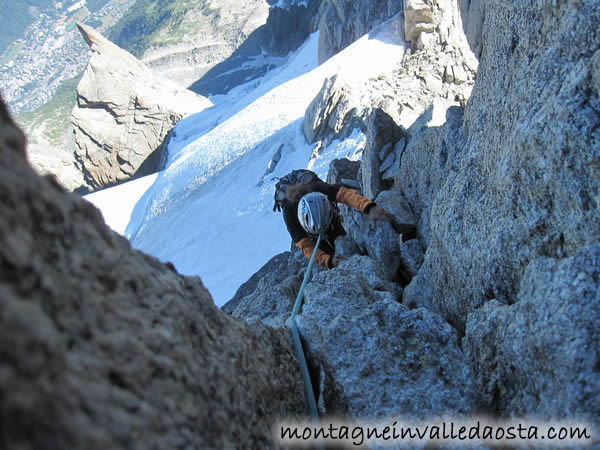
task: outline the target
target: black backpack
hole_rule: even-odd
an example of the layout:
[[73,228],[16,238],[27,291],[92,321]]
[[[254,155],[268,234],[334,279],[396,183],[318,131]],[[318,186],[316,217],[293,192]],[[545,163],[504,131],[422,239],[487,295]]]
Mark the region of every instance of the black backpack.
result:
[[289,185],[300,184],[309,184],[315,181],[321,181],[319,177],[312,171],[305,169],[298,169],[293,171],[281,178],[273,178],[272,180],[279,179],[275,187],[274,204],[273,211],[280,211],[287,199],[286,190]]

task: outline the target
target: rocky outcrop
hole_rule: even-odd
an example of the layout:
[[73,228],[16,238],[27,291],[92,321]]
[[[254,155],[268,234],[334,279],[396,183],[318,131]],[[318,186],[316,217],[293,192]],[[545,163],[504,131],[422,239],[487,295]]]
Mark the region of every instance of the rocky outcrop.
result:
[[[235,317],[250,321],[261,321],[265,324],[277,327],[282,327],[286,326],[302,281],[306,264],[305,258],[296,248],[295,251],[281,253],[270,260],[244,284],[240,287],[232,299],[222,306],[223,311]],[[317,265],[315,272],[320,271]]]
[[477,374],[477,382],[490,408],[502,413],[520,417],[535,415],[541,419],[558,418],[569,420],[575,418],[590,423],[599,422],[600,400],[599,348],[600,336],[600,288],[600,241],[583,247],[571,257],[560,259],[541,257],[530,262],[521,281],[519,293],[513,305],[503,305],[494,299],[468,316],[464,346]]
[[[402,289],[395,283],[388,281],[381,265],[369,256],[354,255],[346,259],[334,270],[318,270],[305,290],[305,302],[297,321],[299,329],[305,343],[308,359],[316,389],[320,414],[357,419],[371,419],[401,416],[414,420],[446,414],[462,415],[474,412],[478,404],[478,394],[466,357],[458,347],[456,332],[440,318],[424,309],[411,311],[400,303]],[[287,270],[264,271],[282,268],[281,261],[294,257],[288,254],[277,255],[257,276],[263,275],[258,283],[252,283],[255,292],[240,299],[235,299],[222,308],[254,324],[259,321],[281,327],[286,327],[304,272],[287,264]],[[301,259],[297,267],[306,266],[306,261],[299,255]],[[274,285],[275,276],[285,279]]]
[[[515,0],[500,8],[489,2],[470,2],[485,17],[475,19],[480,32],[472,34],[471,41],[481,44],[482,59],[472,96],[464,108],[447,108],[444,125],[428,127],[418,120],[403,155],[394,190],[406,196],[418,218],[418,236],[426,251],[422,267],[404,291],[403,302],[411,307],[425,307],[440,314],[464,335],[463,342],[488,408],[497,414],[512,417],[527,415],[548,418],[575,418],[599,424],[597,399],[600,393],[598,366],[597,312],[600,305],[598,278],[598,238],[600,234],[600,213],[598,207],[600,92],[597,71],[600,59],[599,7],[595,1],[567,3],[546,9],[529,2]],[[505,15],[507,5],[512,13]]]
[[314,372],[318,373],[320,413],[340,417],[374,420],[400,416],[414,420],[449,415],[454,417],[473,413],[477,406],[477,391],[466,357],[458,347],[456,332],[438,316],[424,309],[411,310],[398,303],[389,282],[384,281],[380,267],[368,256],[353,256],[334,270],[318,273],[307,286],[305,292],[306,300],[297,322],[305,342],[310,363]]
[[[295,50],[308,38],[313,29],[312,21],[318,10],[321,0],[310,0],[297,2],[278,2],[270,8],[266,8],[264,0],[261,6],[256,9],[262,20],[251,33],[240,33],[237,38],[235,47],[229,57],[215,65],[205,72],[202,77],[190,85],[191,90],[203,95],[225,94],[235,87],[256,80],[274,68],[283,61],[282,57]],[[240,8],[233,2],[233,9]],[[215,32],[220,33],[220,28]]]
[[142,63],[130,54],[111,43],[90,27],[81,24],[77,26],[93,52],[90,62],[77,88],[77,104],[71,115],[76,158],[83,171],[86,180],[92,190],[151,173],[159,169],[161,161],[161,146],[171,128],[185,115],[199,111],[211,105],[208,100],[176,86],[156,76]]
[[464,114],[464,109],[456,106],[448,108],[445,115],[446,122],[441,126],[429,127],[425,125],[435,108],[433,104],[411,128],[412,136],[400,158],[402,163],[395,178],[394,192],[400,192],[405,196],[418,219],[417,224],[419,238],[425,247],[429,246],[431,239],[431,231],[430,220],[433,201],[445,182],[457,172],[460,152],[466,144],[466,136],[462,126]]
[[464,113],[448,110],[448,122],[441,128],[422,132],[429,142],[409,143],[403,155],[401,175],[397,177],[397,185],[418,212],[420,234],[428,245],[425,260],[419,273],[405,292],[406,298],[439,313],[463,332],[469,314],[491,299],[509,305],[516,301],[526,266],[539,257],[563,258],[575,255],[582,247],[598,240],[600,233],[600,213],[598,207],[598,144],[600,117],[600,97],[597,70],[600,52],[600,34],[596,25],[600,12],[597,3],[591,1],[545,9],[529,3],[514,0],[509,17],[491,3],[486,4],[482,38],[484,59],[479,71],[476,85]]
[[219,311],[199,278],[180,276],[171,266],[132,249],[126,240],[108,229],[96,207],[59,186],[52,177],[38,177],[25,160],[23,134],[13,125],[3,103],[0,107],[0,307],[0,410],[0,448],[76,448],[105,449],[266,447],[270,444],[272,424],[281,417],[297,417],[305,412],[305,402],[299,372],[288,333],[256,324],[251,328]]
[[322,87],[307,109],[303,123],[303,132],[307,142],[311,144],[320,139],[326,139],[328,143],[335,139],[344,139],[351,133],[354,127],[362,127],[364,122],[360,116],[363,111],[360,104],[352,94],[350,86],[342,81],[338,81],[337,75],[325,79]]
[[269,6],[265,0],[229,0],[216,2],[197,2],[181,3],[176,6],[186,10],[177,21],[167,20],[156,30],[148,48],[140,59],[154,71],[183,87],[188,87],[215,66],[225,60],[254,32],[266,22],[269,14]]
[[379,0],[358,2],[349,0],[323,0],[318,15],[315,20],[318,25],[319,33],[319,64],[336,54],[367,33],[373,28],[387,19],[402,11],[402,3],[390,0]]
[[486,0],[459,0],[460,10],[464,30],[466,37],[473,52],[477,58],[480,58],[482,49],[482,33],[485,16]]
[[[402,264],[401,246],[403,241],[409,239],[413,236],[401,238],[396,230],[388,222],[379,222],[375,223],[365,215],[342,204],[339,207],[343,220],[345,230],[357,246],[360,254],[368,254],[380,263],[384,278],[388,280],[399,281],[399,270]],[[389,195],[390,191],[384,191],[375,199],[378,206],[393,214],[398,224],[409,228],[415,224],[415,220],[408,204],[401,196]]]
[[343,139],[356,129],[360,130],[367,136],[361,164],[361,182],[364,194],[373,200],[381,190],[389,189],[401,171],[401,164],[409,138],[423,130],[442,125],[446,120],[446,111],[450,108],[464,106],[472,88],[478,63],[470,48],[461,26],[461,16],[456,2],[404,2],[404,20],[400,22],[398,33],[403,33],[412,40],[405,45],[403,61],[392,73],[382,74],[366,83],[355,83],[335,77],[325,80],[323,87],[307,109],[303,125],[304,134],[308,142],[320,140],[327,146],[333,139]]
[[27,151],[28,158],[34,169],[41,175],[52,175],[56,176],[60,184],[68,190],[79,192],[87,192],[87,187],[82,172],[77,168],[75,159],[73,153],[64,148],[41,144],[28,144]]
[[403,129],[396,124],[391,116],[379,108],[375,108],[370,115],[367,125],[366,141],[361,164],[361,185],[363,190],[363,194],[373,201],[384,188],[381,175],[381,168],[387,157],[390,149],[397,143],[405,139],[406,135]]

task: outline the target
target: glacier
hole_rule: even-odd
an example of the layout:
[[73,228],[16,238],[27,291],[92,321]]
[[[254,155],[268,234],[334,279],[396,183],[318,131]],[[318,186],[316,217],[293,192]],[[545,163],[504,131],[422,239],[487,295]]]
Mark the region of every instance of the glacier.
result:
[[[101,210],[109,226],[129,239],[133,246],[162,260],[172,262],[180,273],[199,276],[212,295],[217,306],[221,306],[233,296],[238,287],[274,255],[290,249],[291,241],[280,213],[273,212],[274,177],[281,177],[293,169],[310,168],[325,180],[330,162],[336,158],[360,159],[365,137],[357,130],[342,142],[333,141],[316,159],[310,160],[312,148],[303,137],[302,126],[305,111],[327,77],[337,74],[340,79],[356,84],[390,71],[400,63],[408,47],[399,31],[401,16],[395,16],[324,63],[318,66],[318,32],[312,34],[298,50],[288,55],[284,63],[260,79],[235,88],[225,95],[210,97],[215,106],[182,119],[174,129],[169,143],[166,167],[159,173],[85,196]],[[280,148],[281,157],[274,170],[261,181],[269,163]]]

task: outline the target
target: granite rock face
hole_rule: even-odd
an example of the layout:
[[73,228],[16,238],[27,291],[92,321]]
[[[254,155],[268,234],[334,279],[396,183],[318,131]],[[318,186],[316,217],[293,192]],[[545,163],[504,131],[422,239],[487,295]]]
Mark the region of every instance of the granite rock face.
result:
[[406,137],[403,129],[396,124],[392,117],[383,110],[379,108],[375,108],[371,113],[368,119],[365,148],[361,162],[361,184],[364,196],[372,200],[374,200],[381,191],[384,190],[380,171],[381,161],[379,154],[387,147],[392,148],[394,144]]
[[457,173],[460,153],[466,144],[465,132],[462,127],[464,112],[463,108],[455,106],[448,108],[445,113],[446,121],[442,126],[426,126],[427,118],[431,116],[436,106],[432,105],[410,129],[411,137],[401,157],[401,163],[398,174],[394,178],[393,192],[403,193],[416,217],[417,229],[419,238],[426,248],[430,244],[431,240],[430,218],[433,201],[446,182]]
[[338,81],[337,74],[324,80],[322,88],[307,109],[303,123],[303,133],[308,143],[313,143],[320,139],[325,139],[329,142],[334,139],[343,139],[352,132],[353,128],[362,126],[364,122],[361,116],[363,112],[358,99],[353,94],[351,87],[342,81]]
[[[188,88],[202,95],[225,94],[234,87],[256,80],[278,65],[278,60],[300,47],[315,29],[313,22],[322,0],[308,0],[304,2],[280,2],[260,0],[243,0],[245,4],[255,9],[247,22],[240,20],[238,1],[218,2],[217,13],[213,7],[207,14],[215,16],[213,21],[198,18],[214,37],[210,44],[220,46],[226,44],[233,51],[228,57],[215,65],[210,49],[206,53],[210,68]],[[230,21],[237,24],[231,28],[226,41],[218,37],[222,32],[221,21]],[[242,30],[238,29],[243,25]]]
[[[222,306],[223,311],[235,317],[254,322],[258,320],[268,325],[281,328],[286,326],[303,279],[306,261],[303,255],[296,249],[291,252],[285,252],[275,256],[270,260],[244,284],[240,287],[232,299]],[[319,271],[319,266],[313,268],[315,273]]]
[[555,8],[543,8],[533,3],[513,0],[510,4],[511,15],[506,15],[506,7],[486,2],[482,36],[482,61],[473,93],[464,111],[462,129],[448,123],[460,123],[459,118],[449,120],[443,128],[425,132],[433,143],[429,152],[424,151],[421,143],[409,143],[403,157],[402,174],[408,174],[402,190],[418,213],[420,234],[427,246],[424,264],[404,294],[418,304],[441,314],[463,332],[468,315],[491,299],[510,305],[517,298],[522,278],[529,263],[540,257],[564,258],[575,255],[582,247],[597,241],[600,231],[599,184],[600,98],[598,76],[600,56],[599,7],[596,1],[562,3]]
[[73,153],[64,148],[50,146],[43,144],[28,144],[27,151],[28,158],[34,169],[41,175],[47,175],[52,174],[56,176],[60,184],[69,190],[78,192],[80,191],[87,192],[85,181],[81,170],[77,168],[75,159]]
[[600,376],[598,364],[600,356],[600,292],[598,285],[600,278],[600,242],[583,247],[573,256],[559,260],[545,257],[538,258],[530,262],[521,281],[519,294],[514,305],[503,305],[493,299],[468,317],[464,347],[475,369],[477,383],[490,407],[503,414],[518,417],[535,415],[541,418],[577,419],[600,424]]
[[76,159],[81,167],[86,181],[91,190],[116,184],[123,181],[155,172],[160,169],[162,144],[173,126],[183,117],[193,112],[198,112],[212,104],[209,100],[177,86],[153,74],[151,70],[130,54],[110,42],[93,29],[80,23],[79,29],[92,51],[92,57],[77,88],[77,104],[71,114]]
[[383,280],[380,268],[370,257],[354,256],[335,269],[317,274],[306,288],[306,300],[297,322],[306,346],[309,363],[318,376],[320,413],[340,417],[378,419],[401,416],[415,420],[447,414],[455,416],[473,413],[477,406],[477,392],[467,360],[457,344],[456,332],[438,316],[424,309],[410,310],[398,302],[393,292],[388,291],[390,283]]
[[269,446],[273,422],[282,417],[295,417],[305,412],[305,401],[299,372],[288,333],[256,324],[251,328],[217,310],[199,278],[179,276],[171,266],[132,249],[125,239],[108,229],[96,207],[59,186],[52,177],[39,177],[25,160],[24,137],[0,104],[0,314],[0,407],[3,413],[0,423],[0,448],[73,448],[108,449],[262,447]]
[[477,58],[480,58],[482,49],[482,33],[485,16],[485,11],[487,0],[459,0],[460,11],[464,30],[466,37],[473,52]]
[[317,17],[319,33],[319,63],[323,62],[345,48],[368,32],[377,25],[389,18],[402,11],[402,2],[390,0],[375,0],[358,2],[347,0],[323,0]]

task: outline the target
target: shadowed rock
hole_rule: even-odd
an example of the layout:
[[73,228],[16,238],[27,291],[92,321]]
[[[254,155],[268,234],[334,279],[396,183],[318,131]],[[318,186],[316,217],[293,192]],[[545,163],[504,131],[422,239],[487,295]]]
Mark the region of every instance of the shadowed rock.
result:
[[515,304],[507,306],[493,300],[469,315],[464,346],[475,369],[477,383],[490,406],[505,415],[520,416],[535,415],[541,419],[585,420],[600,424],[600,377],[598,364],[600,353],[600,291],[597,286],[600,275],[600,242],[583,248],[572,257],[559,260],[551,258],[538,258],[530,263],[521,282],[520,291]]
[[454,416],[473,413],[477,405],[477,391],[465,356],[458,347],[456,332],[438,316],[424,309],[411,311],[397,302],[391,283],[385,281],[380,268],[370,257],[355,255],[335,269],[319,273],[306,288],[306,302],[297,321],[314,371],[319,371],[319,400],[321,413],[344,417],[378,419],[393,417],[405,417],[415,420],[449,414]]
[[323,62],[332,56],[340,52],[380,23],[402,11],[402,2],[386,0],[363,1],[359,2],[348,0],[324,0],[321,5],[317,19],[319,31],[319,63]]
[[403,153],[401,173],[397,180],[419,219],[419,235],[427,249],[424,264],[404,293],[417,303],[441,314],[463,332],[469,314],[492,298],[501,303],[512,304],[518,296],[521,280],[528,264],[539,257],[565,258],[574,255],[584,246],[597,241],[600,235],[599,180],[600,98],[597,67],[600,57],[599,4],[594,0],[562,4],[556,8],[546,8],[530,2],[512,0],[509,17],[494,3],[487,2],[482,38],[483,56],[474,90],[461,118],[449,110],[448,121],[442,128],[428,128],[414,136]]
[[229,317],[216,308],[199,278],[179,276],[171,265],[132,249],[124,238],[108,229],[96,207],[59,186],[52,177],[38,177],[24,158],[24,136],[11,121],[2,102],[0,106],[0,342],[0,410],[0,447],[29,449],[48,448],[110,449],[264,447],[269,445],[273,423],[282,417],[295,417],[305,411],[304,394],[289,334],[257,324],[251,328]]

